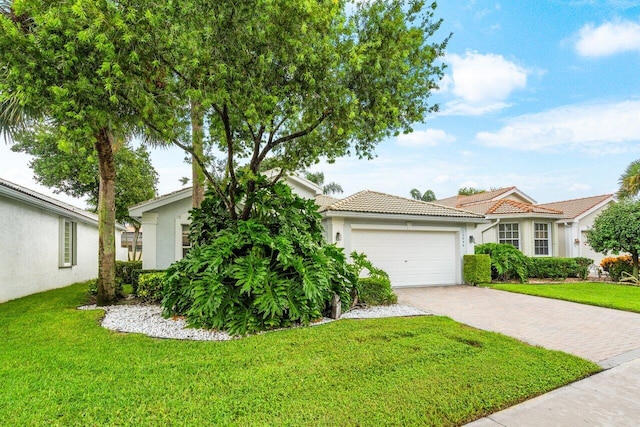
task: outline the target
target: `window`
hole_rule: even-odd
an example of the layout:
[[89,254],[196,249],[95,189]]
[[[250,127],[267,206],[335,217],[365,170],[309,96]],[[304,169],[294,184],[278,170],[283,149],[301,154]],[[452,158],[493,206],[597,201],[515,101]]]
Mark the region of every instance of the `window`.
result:
[[549,223],[534,223],[534,255],[550,255],[550,238]]
[[72,267],[73,265],[77,265],[77,225],[76,223],[65,218],[60,218],[60,225],[59,248],[59,267]]
[[189,238],[190,232],[189,228],[191,227],[187,224],[183,224],[181,225],[182,229],[182,234],[181,232],[182,240],[182,255],[183,259],[186,255],[186,254],[191,247],[191,244]]
[[515,223],[502,223],[498,225],[499,229],[499,243],[510,244],[520,249],[519,224]]

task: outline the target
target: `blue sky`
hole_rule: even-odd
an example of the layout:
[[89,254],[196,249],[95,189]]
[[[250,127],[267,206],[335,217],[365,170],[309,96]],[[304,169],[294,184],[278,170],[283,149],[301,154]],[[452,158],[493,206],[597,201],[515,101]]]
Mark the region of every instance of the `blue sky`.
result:
[[[470,186],[487,189],[514,185],[541,203],[611,193],[617,190],[619,176],[630,162],[640,158],[640,1],[536,0],[487,1],[481,0],[441,0],[436,14],[444,19],[438,38],[453,33],[445,58],[448,68],[440,90],[433,95],[433,101],[440,104],[441,112],[416,125],[414,133],[382,142],[377,149],[377,158],[371,161],[346,158],[331,164],[318,164],[311,169],[324,172],[326,180],[341,183],[346,196],[366,188],[407,197],[411,188],[432,189],[439,198],[455,195],[461,186]],[[180,189],[179,177],[190,176],[189,165],[182,163],[183,154],[174,149],[153,151],[153,162],[160,175],[159,193]],[[51,194],[33,182],[27,156],[10,152],[6,145],[0,144],[0,177]]]

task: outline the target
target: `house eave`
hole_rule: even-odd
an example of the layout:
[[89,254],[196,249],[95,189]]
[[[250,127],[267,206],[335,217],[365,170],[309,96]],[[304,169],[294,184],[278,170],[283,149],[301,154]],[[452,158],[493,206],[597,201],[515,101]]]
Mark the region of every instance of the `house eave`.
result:
[[327,218],[346,218],[369,219],[376,220],[374,219],[409,221],[445,222],[448,223],[471,223],[480,224],[489,222],[487,219],[479,217],[465,217],[443,216],[418,215],[404,214],[378,213],[344,211],[325,211],[320,213]]
[[556,214],[534,213],[514,213],[510,214],[487,214],[486,217],[488,219],[525,219],[529,218],[534,219],[547,219],[559,221],[562,221],[563,219],[561,214]]
[[129,208],[129,215],[135,218],[141,218],[143,213],[154,210],[166,205],[192,197],[192,188],[188,187],[163,196],[140,203]]
[[[8,198],[13,199],[50,212],[55,214],[73,219],[83,223],[89,224],[94,226],[98,226],[98,220],[95,215],[85,210],[69,205],[58,204],[51,200],[46,196],[38,197],[37,193],[30,190],[28,193],[6,185],[0,185],[0,194]],[[121,231],[125,231],[126,227],[116,223],[116,227]]]

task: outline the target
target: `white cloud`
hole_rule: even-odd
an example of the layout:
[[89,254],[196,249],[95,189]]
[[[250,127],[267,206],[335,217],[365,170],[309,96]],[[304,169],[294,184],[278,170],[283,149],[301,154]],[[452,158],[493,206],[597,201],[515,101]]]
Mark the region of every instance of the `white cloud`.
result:
[[478,103],[504,101],[514,90],[526,87],[528,71],[499,55],[493,54],[481,54],[473,52],[467,52],[464,57],[454,54],[446,56],[452,67],[453,93],[469,103]]
[[495,132],[480,132],[475,136],[479,142],[487,146],[500,147],[529,151],[556,152],[560,150],[568,150],[594,154],[626,152],[633,149],[633,143],[640,141],[640,101],[625,101],[621,102],[564,106],[546,112],[516,117],[512,119],[501,129]]
[[479,115],[504,108],[509,105],[505,102],[514,91],[525,88],[527,83],[527,77],[530,71],[496,54],[482,54],[475,52],[466,52],[464,56],[455,54],[447,55],[446,61],[451,67],[451,83],[447,82],[446,87],[460,99],[447,104],[444,114],[456,114]]
[[593,188],[591,186],[587,184],[575,183],[571,185],[570,185],[568,189],[568,191],[573,192],[584,192],[589,191]]
[[455,137],[446,133],[445,131],[438,129],[428,129],[424,130],[420,130],[407,134],[401,134],[396,139],[398,145],[408,147],[431,146],[436,146],[445,143],[449,143],[455,141]]
[[607,56],[626,51],[640,51],[640,23],[628,21],[620,21],[618,22],[608,22],[596,27],[592,24],[585,25],[579,32],[575,48],[579,55],[587,57],[596,57]]

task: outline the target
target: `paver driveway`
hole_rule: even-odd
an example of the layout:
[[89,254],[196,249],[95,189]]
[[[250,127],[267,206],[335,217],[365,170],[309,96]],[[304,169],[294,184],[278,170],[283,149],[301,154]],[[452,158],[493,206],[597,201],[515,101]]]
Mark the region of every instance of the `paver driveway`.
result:
[[606,369],[640,357],[640,314],[502,291],[492,289],[467,286],[440,287],[407,288],[393,289],[398,295],[398,303],[414,306],[436,314],[445,315],[457,321],[481,329],[499,332],[531,344],[567,352],[598,363]]

